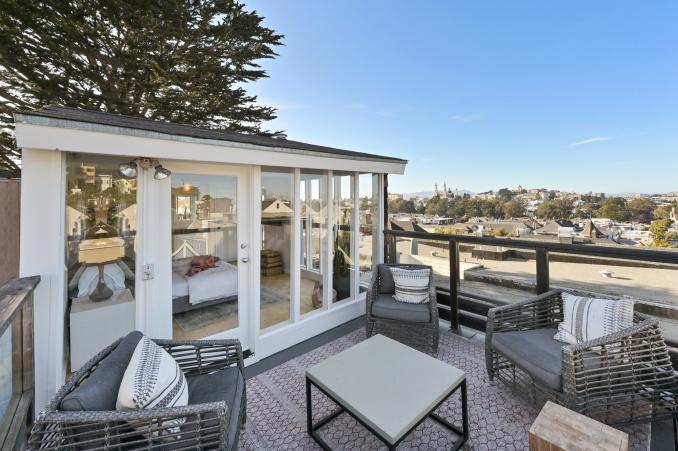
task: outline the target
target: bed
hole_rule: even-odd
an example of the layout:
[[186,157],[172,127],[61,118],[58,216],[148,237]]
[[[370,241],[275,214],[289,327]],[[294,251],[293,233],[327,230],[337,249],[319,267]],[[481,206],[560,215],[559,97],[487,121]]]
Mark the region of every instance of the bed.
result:
[[186,275],[190,269],[192,257],[173,260],[172,265],[172,292],[173,314],[181,313],[216,304],[237,300],[238,296],[238,271],[236,266],[222,260],[217,261],[214,267],[190,276]]

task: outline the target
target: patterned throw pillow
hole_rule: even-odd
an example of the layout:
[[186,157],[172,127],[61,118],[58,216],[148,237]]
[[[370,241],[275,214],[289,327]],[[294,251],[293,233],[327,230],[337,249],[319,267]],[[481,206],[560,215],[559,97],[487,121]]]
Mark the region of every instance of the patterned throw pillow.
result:
[[[119,389],[116,408],[120,410],[127,409],[145,409],[178,406],[184,406],[188,404],[188,386],[184,375],[174,358],[166,351],[144,335],[137,345],[124,374]],[[186,420],[182,418],[167,421],[162,426],[171,427],[170,432],[178,432],[178,427]]]
[[416,304],[424,303],[429,301],[429,282],[430,268],[420,269],[411,269],[391,267],[391,271],[395,284],[395,292],[394,297],[397,301]]
[[633,300],[625,299],[616,300],[610,299],[601,299],[578,296],[568,293],[562,293],[563,305],[563,320],[559,325],[558,330],[553,339],[570,344],[574,344],[599,338],[619,331],[633,325],[633,310],[634,304]]

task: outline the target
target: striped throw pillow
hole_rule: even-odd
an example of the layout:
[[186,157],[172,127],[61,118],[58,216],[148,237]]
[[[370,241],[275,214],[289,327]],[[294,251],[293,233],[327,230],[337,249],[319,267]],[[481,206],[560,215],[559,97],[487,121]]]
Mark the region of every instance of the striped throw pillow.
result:
[[429,301],[429,282],[430,268],[420,269],[411,269],[390,267],[395,284],[395,292],[394,297],[397,301],[416,304],[424,303]]
[[553,339],[570,344],[574,344],[599,338],[619,331],[633,325],[633,310],[634,304],[633,300],[625,299],[616,300],[610,299],[601,299],[578,296],[568,293],[562,293],[563,305],[563,321],[559,323],[558,330]]
[[[144,409],[179,406],[186,406],[188,402],[188,388],[186,379],[176,360],[166,351],[146,336],[143,336],[136,347],[124,374],[119,389],[116,406],[117,410],[134,409]],[[179,426],[185,421],[184,417],[165,421],[162,427],[169,427],[169,432],[179,432]]]

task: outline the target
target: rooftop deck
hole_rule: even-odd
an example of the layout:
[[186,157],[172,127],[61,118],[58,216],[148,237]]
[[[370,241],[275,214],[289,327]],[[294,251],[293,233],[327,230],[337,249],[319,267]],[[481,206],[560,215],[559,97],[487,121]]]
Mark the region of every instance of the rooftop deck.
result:
[[[359,319],[352,323],[353,331],[342,330],[343,335],[260,373],[257,366],[248,369],[252,375],[247,383],[248,412],[247,425],[241,436],[239,449],[248,450],[293,449],[320,449],[306,432],[306,412],[304,374],[307,368],[364,340],[365,332]],[[463,370],[468,382],[470,438],[466,448],[477,450],[522,450],[528,448],[528,431],[540,408],[497,381],[489,382],[485,368],[484,335],[465,328],[460,336],[442,327],[437,358]],[[365,450],[380,449],[384,446],[368,431],[349,416],[344,414],[321,429],[320,434],[331,446],[340,449],[358,449]],[[400,445],[398,449],[447,449],[456,438],[433,421],[427,419]],[[637,425],[624,429],[629,432],[632,449],[648,450],[650,441],[650,425]],[[330,413],[336,407],[319,392],[313,392],[314,419]],[[458,395],[454,395],[439,408],[438,413],[445,418],[459,421],[460,416]]]

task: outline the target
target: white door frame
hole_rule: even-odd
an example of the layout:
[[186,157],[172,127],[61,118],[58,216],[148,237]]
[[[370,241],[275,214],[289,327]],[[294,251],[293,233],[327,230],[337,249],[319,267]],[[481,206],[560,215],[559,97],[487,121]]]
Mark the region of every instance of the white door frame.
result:
[[[253,348],[255,331],[252,320],[255,315],[254,308],[256,294],[252,290],[254,278],[258,275],[258,259],[254,258],[258,253],[255,238],[252,233],[252,213],[253,208],[252,177],[253,167],[241,165],[209,164],[171,160],[162,160],[163,166],[168,169],[174,174],[182,173],[200,175],[232,176],[237,177],[237,197],[236,204],[237,226],[238,292],[238,308],[239,320],[236,328],[203,338],[207,339],[238,338],[245,349]],[[171,286],[171,197],[171,182],[167,182],[163,188],[166,195],[159,197],[165,200],[161,204],[162,216],[167,223],[164,235],[168,236],[167,250],[160,250],[169,265],[160,265],[163,273],[155,275],[167,286]],[[171,304],[166,301],[167,297],[162,299],[162,307],[153,298],[153,294],[149,294],[144,300],[146,305],[154,304],[154,315],[147,317],[147,323],[152,322],[154,326],[150,330],[162,329],[165,335],[172,336],[171,320],[172,316]],[[158,314],[158,308],[163,312]]]

